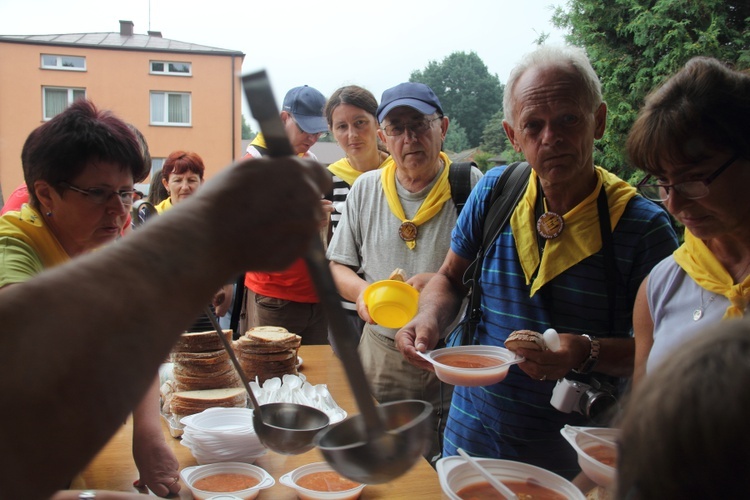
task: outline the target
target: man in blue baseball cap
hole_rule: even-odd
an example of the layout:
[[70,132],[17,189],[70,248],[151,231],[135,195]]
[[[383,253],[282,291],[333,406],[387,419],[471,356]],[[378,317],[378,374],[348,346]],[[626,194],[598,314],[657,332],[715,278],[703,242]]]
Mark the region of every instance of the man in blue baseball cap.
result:
[[[238,329],[242,335],[249,327],[267,325],[280,326],[301,336],[303,344],[328,344],[328,325],[315,288],[303,259],[298,259],[288,268],[279,272],[249,272],[243,277],[246,291]],[[301,157],[318,160],[309,150],[329,127],[323,113],[327,99],[317,89],[304,85],[289,90],[285,96],[280,114],[286,133],[295,152]],[[263,136],[259,133],[248,147],[246,156],[260,157],[268,154]],[[332,209],[330,201],[322,200],[325,224]]]
[[[457,221],[457,210],[451,194],[449,178],[451,160],[441,151],[449,122],[436,95],[426,84],[407,82],[385,90],[376,114],[381,126],[379,134],[391,155],[379,169],[362,174],[351,188],[342,216],[327,253],[338,290],[345,299],[355,302],[360,318],[365,322],[358,350],[375,398],[380,403],[408,399],[418,399],[430,402],[434,409],[435,430],[426,458],[433,461],[440,456],[440,437],[451,398],[452,386],[442,385],[433,373],[409,364],[395,347],[394,340],[397,329],[375,324],[363,299],[363,292],[370,283],[388,278],[395,269],[403,270],[410,285],[420,291],[439,268],[449,248],[451,231]],[[477,168],[471,168],[471,186],[477,183],[482,174]],[[363,278],[356,273],[360,268]]]

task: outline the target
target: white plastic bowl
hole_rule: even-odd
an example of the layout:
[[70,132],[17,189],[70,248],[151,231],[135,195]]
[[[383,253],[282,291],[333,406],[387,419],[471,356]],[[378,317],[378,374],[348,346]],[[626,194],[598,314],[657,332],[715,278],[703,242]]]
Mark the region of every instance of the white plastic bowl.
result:
[[[596,440],[584,434],[575,432],[575,428],[562,428],[560,432],[576,451],[578,455],[578,463],[582,470],[591,480],[604,487],[609,487],[614,483],[616,475],[616,469],[608,465],[602,463],[590,456],[585,450],[593,446],[601,444]],[[615,428],[579,427],[577,429],[585,430],[590,433],[616,442],[619,436],[620,430]]]
[[[506,376],[510,366],[522,362],[524,358],[518,356],[507,349],[497,346],[471,345],[445,348],[434,350],[427,353],[418,353],[424,358],[432,363],[438,378],[448,384],[460,386],[486,386],[502,381]],[[492,366],[475,368],[451,366],[441,362],[442,357],[455,354],[469,356],[481,356],[485,358],[491,358],[496,364]]]
[[[501,481],[526,481],[531,478],[538,482],[541,486],[551,489],[571,500],[585,500],[584,494],[575,486],[563,477],[541,468],[531,465],[515,461],[477,458],[478,462],[496,478]],[[473,484],[487,482],[484,478],[469,465],[463,458],[455,456],[441,458],[437,463],[437,470],[442,492],[452,500],[461,500],[457,493],[463,488]]]
[[242,408],[228,408],[219,407],[208,409],[198,414],[187,416],[182,419],[184,426],[181,444],[188,448],[199,464],[208,464],[216,462],[241,462],[252,463],[260,456],[266,453],[266,449],[252,427],[252,416],[253,410]]
[[[243,500],[251,500],[257,497],[260,491],[264,489],[269,488],[275,484],[275,480],[262,468],[249,464],[237,462],[226,462],[212,464],[188,467],[184,468],[180,473],[181,478],[191,491],[196,500],[207,500],[213,497],[227,495],[238,497]],[[256,486],[239,491],[223,492],[211,492],[198,489],[193,486],[196,481],[209,476],[224,473],[231,473],[242,474],[256,478],[259,482]]]
[[311,490],[297,485],[297,481],[301,478],[309,474],[319,472],[328,472],[333,470],[325,461],[304,465],[286,474],[279,478],[279,482],[284,485],[295,489],[299,498],[303,500],[352,500],[358,498],[366,485],[362,484],[354,488],[347,490],[335,492],[326,492]]

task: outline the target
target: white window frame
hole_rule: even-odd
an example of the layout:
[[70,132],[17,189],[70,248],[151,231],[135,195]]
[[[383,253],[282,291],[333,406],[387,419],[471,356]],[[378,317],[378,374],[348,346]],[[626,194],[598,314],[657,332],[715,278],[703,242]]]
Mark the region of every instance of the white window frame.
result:
[[157,172],[161,170],[166,159],[167,158],[163,158],[157,157],[156,158],[152,157],[152,164],[150,174],[150,176],[152,176]]
[[[150,110],[150,124],[156,126],[169,126],[188,127],[192,126],[192,94],[187,92],[155,91],[151,91],[149,100]],[[169,106],[170,96],[187,96],[188,100],[187,107],[187,122],[177,121],[170,121],[169,116]],[[161,103],[154,102],[158,95],[162,101]],[[160,115],[155,119],[155,111]],[[161,107],[160,111],[157,109]]]
[[[69,71],[87,71],[86,57],[84,56],[63,55],[51,54],[43,54],[40,55],[40,62],[42,70],[43,69]],[[65,66],[64,63],[65,58],[78,59],[82,60],[83,64],[83,67],[77,67]],[[49,64],[45,63],[45,58],[51,58],[55,57],[55,64]]]
[[[86,98],[86,88],[69,87],[42,86],[42,98],[43,118],[46,122],[51,119],[73,103],[76,98]],[[47,92],[48,90],[63,91],[67,91],[67,97],[65,105],[60,109],[48,111],[48,105]],[[76,93],[80,93],[81,92],[84,94],[76,96]]]
[[[150,74],[162,75],[177,76],[184,76],[182,77],[192,76],[192,63],[183,61],[174,61],[156,60],[152,60],[149,64],[149,70]],[[189,71],[185,72],[176,71],[172,69],[170,65],[174,65],[175,64],[182,64],[187,65]],[[160,71],[154,69],[154,64],[164,64],[164,69]]]

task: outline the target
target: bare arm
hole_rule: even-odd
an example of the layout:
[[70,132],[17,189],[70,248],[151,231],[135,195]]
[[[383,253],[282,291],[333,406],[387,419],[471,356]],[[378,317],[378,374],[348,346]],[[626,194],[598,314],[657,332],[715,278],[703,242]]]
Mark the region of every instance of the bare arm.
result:
[[176,338],[209,301],[216,290],[230,278],[246,270],[281,270],[306,251],[310,238],[318,232],[320,196],[330,178],[318,165],[291,158],[282,160],[249,160],[227,169],[211,180],[195,195],[126,238],[96,252],[50,270],[26,282],[0,290],[0,398],[12,402],[18,411],[0,413],[0,449],[13,458],[0,469],[0,498],[46,498],[78,472],[109,439],[146,392]]
[[646,375],[646,368],[647,362],[654,340],[653,336],[654,328],[653,320],[647,299],[647,294],[648,276],[642,283],[639,288],[634,305],[633,320],[633,324],[635,340],[635,360],[633,378],[633,387],[635,388]]
[[438,342],[441,333],[451,324],[459,310],[461,302],[467,291],[463,284],[462,278],[471,261],[460,257],[450,249],[439,271],[427,283],[420,295],[419,310],[415,318],[398,332],[395,339],[397,347],[408,362],[425,369],[432,369],[432,365],[424,360],[418,355],[417,351],[423,352],[434,347]]

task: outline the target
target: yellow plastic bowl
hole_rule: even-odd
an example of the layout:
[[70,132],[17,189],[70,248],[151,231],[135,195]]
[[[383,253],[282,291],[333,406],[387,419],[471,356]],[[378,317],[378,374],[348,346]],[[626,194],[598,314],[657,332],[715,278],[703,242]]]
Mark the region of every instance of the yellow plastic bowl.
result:
[[365,289],[364,300],[368,308],[370,315],[377,324],[389,328],[401,328],[416,315],[418,307],[419,292],[413,287],[404,282],[396,280],[381,280],[370,285]]

